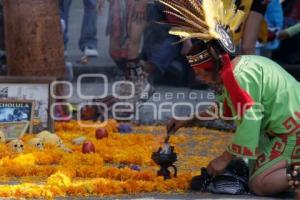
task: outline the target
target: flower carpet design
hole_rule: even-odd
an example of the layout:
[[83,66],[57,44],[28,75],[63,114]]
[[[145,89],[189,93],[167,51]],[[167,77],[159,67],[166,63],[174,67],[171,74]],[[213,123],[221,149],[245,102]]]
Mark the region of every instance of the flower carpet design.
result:
[[[99,196],[146,193],[151,192],[167,193],[174,192],[184,192],[188,190],[192,176],[199,175],[201,167],[206,166],[210,160],[221,153],[230,139],[231,134],[202,128],[191,128],[181,129],[176,135],[172,136],[170,141],[178,154],[178,160],[175,164],[178,168],[178,177],[167,180],[157,176],[156,172],[159,168],[151,159],[151,154],[159,148],[163,143],[166,131],[164,126],[133,126],[133,133],[122,134],[118,132],[118,123],[112,119],[104,126],[109,136],[98,140],[95,135],[96,128],[82,128],[76,121],[56,123],[54,132],[62,139],[63,145],[72,152],[66,152],[54,145],[46,145],[43,150],[36,149],[26,143],[36,135],[25,135],[22,139],[24,143],[24,152],[16,153],[6,144],[0,144],[0,197],[50,198],[63,197]],[[83,137],[95,145],[95,153],[82,153],[82,145],[74,144],[73,139]]]

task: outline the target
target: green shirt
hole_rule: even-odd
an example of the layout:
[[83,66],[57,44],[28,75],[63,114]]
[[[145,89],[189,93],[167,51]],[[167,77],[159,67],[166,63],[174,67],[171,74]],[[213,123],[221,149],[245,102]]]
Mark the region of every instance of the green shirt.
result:
[[[232,140],[232,144],[228,147],[228,151],[236,155],[249,157],[255,159],[260,149],[263,148],[262,139],[267,133],[274,135],[279,134],[287,134],[292,133],[300,129],[300,83],[295,79],[276,63],[269,59],[258,56],[241,56],[240,60],[234,69],[234,75],[240,86],[249,93],[253,100],[261,105],[256,105],[247,110],[242,118],[236,120],[237,124],[237,130]],[[230,100],[228,92],[225,89],[224,96],[233,114],[236,113]]]

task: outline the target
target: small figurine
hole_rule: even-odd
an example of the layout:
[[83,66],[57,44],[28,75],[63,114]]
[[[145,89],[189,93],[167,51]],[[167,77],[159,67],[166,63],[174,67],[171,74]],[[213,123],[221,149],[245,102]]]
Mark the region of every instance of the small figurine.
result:
[[96,130],[95,135],[98,140],[100,140],[108,137],[108,133],[106,129],[104,128],[100,128]]
[[0,143],[6,143],[6,140],[5,135],[3,131],[0,131]]
[[19,139],[14,139],[16,140],[12,140],[9,144],[12,150],[17,153],[22,153],[24,149],[24,145],[23,141]]
[[48,144],[56,146],[56,147],[60,147],[62,144],[62,140],[55,134],[49,134],[45,136],[43,140],[44,144]]
[[87,154],[91,153],[95,153],[96,152],[94,144],[90,141],[86,141],[82,146],[82,153]]
[[131,133],[132,131],[132,127],[128,124],[120,124],[118,127],[118,131],[121,133]]
[[133,165],[129,168],[132,170],[137,171],[141,171],[141,168],[137,165]]
[[40,138],[32,138],[32,139],[28,141],[28,144],[33,147],[34,147],[39,150],[43,150],[44,148],[44,143],[42,139]]

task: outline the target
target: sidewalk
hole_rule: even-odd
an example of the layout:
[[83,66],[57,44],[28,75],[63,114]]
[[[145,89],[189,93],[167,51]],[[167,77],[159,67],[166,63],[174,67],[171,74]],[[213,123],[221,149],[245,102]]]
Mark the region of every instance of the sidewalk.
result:
[[103,72],[108,73],[114,68],[114,64],[108,53],[109,45],[109,38],[105,34],[107,21],[108,9],[108,3],[106,2],[103,15],[98,16],[98,47],[99,57],[90,59],[88,64],[80,64],[80,59],[83,53],[79,50],[78,43],[80,36],[81,26],[83,14],[83,4],[82,0],[73,1],[70,12],[69,27],[69,34],[68,55],[66,60],[72,62],[74,69],[74,74],[76,75],[84,73],[99,73]]
[[[225,199],[226,200],[239,200],[243,199],[260,200],[267,200],[280,199],[284,199],[282,198],[262,197],[242,195],[218,195],[206,193],[195,192],[192,192],[188,193],[170,194],[166,195],[156,194],[136,195],[125,196],[109,197],[103,198],[101,199],[110,200],[116,199],[125,200],[176,200],[213,200],[217,199],[221,200]],[[89,197],[90,200],[99,199],[98,197]],[[79,200],[83,198],[74,198],[75,200]],[[286,199],[294,199],[292,198],[283,198]]]

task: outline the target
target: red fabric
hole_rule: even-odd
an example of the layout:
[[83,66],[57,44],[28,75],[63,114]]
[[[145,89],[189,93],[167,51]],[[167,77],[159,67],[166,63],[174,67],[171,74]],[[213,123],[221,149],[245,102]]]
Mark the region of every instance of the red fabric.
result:
[[[251,108],[253,106],[254,102],[251,96],[245,91],[240,87],[234,76],[233,71],[233,67],[230,59],[228,54],[224,54],[222,57],[223,65],[221,72],[221,78],[225,87],[229,94],[232,104],[236,111],[239,116],[243,116],[247,109]],[[244,106],[247,105],[246,107]]]
[[281,147],[285,144],[279,142],[275,142],[275,143],[272,148],[272,150],[269,157],[270,160],[273,160],[277,158],[282,155],[283,151],[284,149],[286,149]]
[[213,70],[214,68],[214,61],[213,63],[212,59],[210,59],[201,63],[193,64],[190,66],[197,68],[199,68],[207,70]]
[[250,156],[254,156],[254,154],[249,148],[245,147],[243,149],[243,155]]
[[[232,103],[236,112],[237,112],[238,116],[243,116],[246,110],[250,108],[251,108],[254,103],[254,102],[251,96],[245,91],[240,87],[234,76],[233,71],[233,67],[230,59],[228,54],[223,54],[222,57],[222,64],[223,64],[221,72],[221,78],[225,87],[229,94]],[[192,67],[205,69],[206,70],[213,70],[215,65],[211,58],[208,60],[201,63],[192,65]],[[229,108],[226,101],[224,103],[225,110],[224,115],[227,116],[232,116],[231,112],[229,112]],[[247,105],[246,107],[244,106]]]

